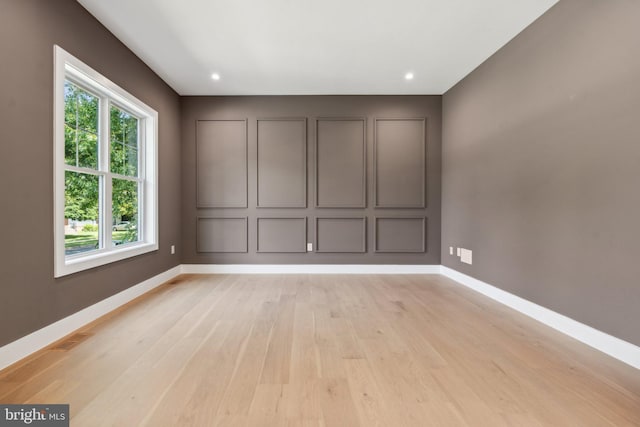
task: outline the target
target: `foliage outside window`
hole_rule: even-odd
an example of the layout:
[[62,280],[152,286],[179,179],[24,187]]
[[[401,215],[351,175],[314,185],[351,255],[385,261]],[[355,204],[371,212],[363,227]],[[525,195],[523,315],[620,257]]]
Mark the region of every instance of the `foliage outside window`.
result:
[[56,277],[104,264],[157,249],[156,190],[155,182],[157,113],[141,102],[60,48],[56,46],[55,119],[55,183]]

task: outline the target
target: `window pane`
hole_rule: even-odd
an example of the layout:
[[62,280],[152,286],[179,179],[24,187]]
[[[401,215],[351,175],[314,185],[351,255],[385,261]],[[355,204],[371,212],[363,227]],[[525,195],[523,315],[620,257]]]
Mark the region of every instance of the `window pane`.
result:
[[80,130],[75,130],[65,125],[65,163],[75,166],[83,167],[98,170],[98,140],[95,134]]
[[65,80],[64,89],[65,115],[65,124],[66,124],[73,129],[75,129],[77,124],[77,119],[78,109],[77,100],[79,88],[71,83]]
[[121,114],[126,114],[117,108],[112,106],[110,109],[110,137],[111,141],[116,141],[124,144],[124,123]]
[[126,172],[125,174],[129,176],[133,176],[138,177],[138,153],[137,149],[126,145],[126,166],[125,168]]
[[78,166],[94,169],[98,169],[98,144],[97,135],[83,131],[76,131],[77,144],[78,150]]
[[139,241],[138,219],[139,217],[139,189],[138,182],[119,179],[113,179],[113,211],[112,242],[116,245]]
[[132,115],[122,110],[112,106],[110,110],[111,172],[129,176],[138,177],[138,132],[139,119]]
[[110,158],[111,168],[111,172],[123,175],[126,175],[125,166],[126,151],[123,144],[120,142],[111,141],[111,153]]
[[95,250],[101,247],[99,236],[99,182],[100,178],[94,175],[65,171],[65,254],[68,255]]
[[70,125],[65,125],[65,163],[70,165],[77,166],[77,148],[76,133],[75,129],[69,126]]
[[138,119],[135,117],[127,114],[127,117],[124,118],[125,130],[125,143],[130,146],[137,148],[138,144]]
[[96,169],[97,167],[98,149],[97,144],[99,108],[99,99],[95,96],[80,88],[69,81],[65,81],[65,163],[76,166],[86,167]]

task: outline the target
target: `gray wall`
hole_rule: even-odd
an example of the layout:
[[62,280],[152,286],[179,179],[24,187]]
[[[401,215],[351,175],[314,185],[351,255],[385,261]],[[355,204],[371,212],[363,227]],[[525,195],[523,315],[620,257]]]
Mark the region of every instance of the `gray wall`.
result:
[[[640,223],[640,24],[640,2],[628,0],[563,0],[443,96],[443,264],[482,280],[630,342],[640,345]],[[462,264],[447,249],[457,245],[473,250],[473,266]]]
[[[1,0],[0,5],[0,184],[0,224],[3,241],[0,247],[0,345],[5,344],[179,264],[179,255],[169,256],[169,245],[180,241],[180,164],[179,97],[148,68],[75,1]],[[159,115],[159,175],[160,251],[55,280],[53,276],[53,195],[52,188],[53,166],[53,44],[59,45],[158,111]]]
[[[182,97],[183,263],[255,263],[440,264],[441,96],[274,96],[267,97]],[[314,243],[314,251],[306,253],[306,242]]]

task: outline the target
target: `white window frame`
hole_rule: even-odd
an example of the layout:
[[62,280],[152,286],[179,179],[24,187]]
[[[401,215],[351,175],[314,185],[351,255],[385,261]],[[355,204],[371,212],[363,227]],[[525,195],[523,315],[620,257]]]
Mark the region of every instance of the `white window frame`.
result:
[[[54,49],[54,124],[54,235],[55,277],[60,277],[153,251],[158,250],[158,187],[157,183],[158,157],[158,113],[153,109],[87,65],[56,45]],[[117,246],[112,245],[111,234],[112,221],[111,202],[111,180],[105,177],[131,179],[109,172],[109,130],[101,129],[99,133],[99,162],[103,166],[90,173],[104,177],[104,191],[101,191],[101,217],[99,235],[101,235],[104,247],[89,252],[66,256],[65,251],[65,170],[74,170],[85,173],[84,168],[76,168],[65,164],[64,105],[64,89],[65,79],[100,97],[100,123],[109,123],[109,107],[113,105],[135,115],[139,120],[139,176],[142,182],[139,188],[139,216],[138,227],[140,241]]]

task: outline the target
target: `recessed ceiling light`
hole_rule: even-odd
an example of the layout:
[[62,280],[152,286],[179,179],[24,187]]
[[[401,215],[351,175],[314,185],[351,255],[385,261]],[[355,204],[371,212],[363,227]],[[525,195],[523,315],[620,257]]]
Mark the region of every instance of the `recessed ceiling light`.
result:
[[215,80],[216,81],[220,80],[220,75],[218,73],[214,73],[211,75],[211,79]]
[[408,80],[412,80],[414,78],[414,74],[411,72],[407,72],[405,75],[405,79]]

